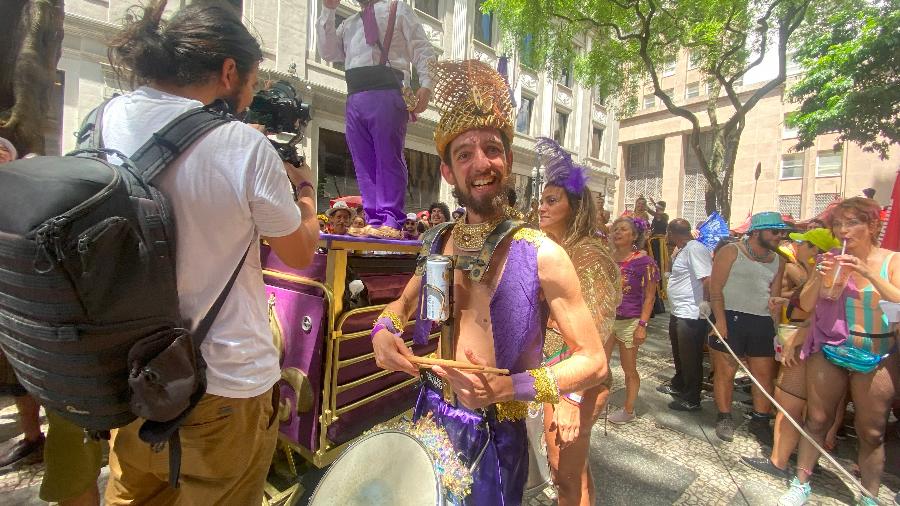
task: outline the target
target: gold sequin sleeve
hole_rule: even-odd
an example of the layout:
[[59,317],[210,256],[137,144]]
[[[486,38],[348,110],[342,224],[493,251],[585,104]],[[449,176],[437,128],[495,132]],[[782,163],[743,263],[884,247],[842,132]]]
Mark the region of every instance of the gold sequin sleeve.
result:
[[617,308],[621,302],[621,279],[619,267],[612,258],[607,248],[598,238],[588,238],[580,241],[573,246],[568,253],[577,272],[585,301],[591,313],[601,338],[605,343],[611,334]]

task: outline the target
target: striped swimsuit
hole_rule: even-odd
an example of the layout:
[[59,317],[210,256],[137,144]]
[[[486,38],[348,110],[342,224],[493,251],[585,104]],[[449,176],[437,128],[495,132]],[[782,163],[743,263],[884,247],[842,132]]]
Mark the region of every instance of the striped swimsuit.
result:
[[[846,319],[850,335],[848,336],[847,345],[879,355],[883,355],[893,352],[894,339],[887,316],[883,313],[879,305],[881,297],[871,284],[860,290],[855,285],[851,278],[846,287],[847,295],[845,308],[846,312]],[[888,267],[894,253],[890,253],[886,258],[882,266],[880,274],[881,278],[888,280]]]

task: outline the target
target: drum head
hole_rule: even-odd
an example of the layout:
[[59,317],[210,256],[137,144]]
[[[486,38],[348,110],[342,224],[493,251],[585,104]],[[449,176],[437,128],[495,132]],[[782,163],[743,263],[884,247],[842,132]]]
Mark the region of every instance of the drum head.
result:
[[435,471],[433,461],[424,446],[416,439],[406,433],[395,431],[385,431],[369,435],[354,443],[334,462],[319,483],[310,501],[310,506],[338,505],[343,506],[433,506],[441,504],[443,499],[440,483]]

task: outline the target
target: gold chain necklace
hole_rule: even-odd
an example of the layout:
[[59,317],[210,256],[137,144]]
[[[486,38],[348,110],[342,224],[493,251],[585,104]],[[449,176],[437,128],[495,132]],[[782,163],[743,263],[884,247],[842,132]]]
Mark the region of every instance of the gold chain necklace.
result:
[[454,247],[468,251],[480,251],[484,246],[485,240],[494,229],[503,221],[503,217],[499,217],[479,224],[469,224],[461,222],[457,222],[453,227],[452,232],[452,236],[454,243]]

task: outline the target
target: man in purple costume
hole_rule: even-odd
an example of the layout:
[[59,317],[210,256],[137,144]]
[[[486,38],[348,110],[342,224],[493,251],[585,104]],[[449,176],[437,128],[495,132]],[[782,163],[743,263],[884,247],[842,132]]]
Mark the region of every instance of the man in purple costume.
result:
[[[324,0],[323,11],[316,23],[319,55],[327,61],[344,63],[348,92],[346,108],[346,137],[351,153],[368,223],[361,234],[388,239],[401,239],[400,229],[405,219],[404,204],[407,181],[407,171],[403,150],[408,120],[426,109],[431,95],[429,64],[436,59],[434,49],[425,34],[417,15],[407,2],[396,1],[394,30],[390,41],[386,40],[393,2],[382,0],[359,0],[362,10],[335,27],[335,11],[341,0]],[[409,112],[401,91],[404,83],[409,83],[409,63],[415,65],[421,86],[416,94],[416,106]],[[382,55],[386,46],[388,55]]]
[[[441,174],[454,188],[454,195],[467,210],[465,220],[440,225],[426,233],[422,255],[437,253],[454,258],[452,314],[456,322],[452,339],[455,356],[445,358],[511,370],[510,376],[468,372],[450,367],[432,367],[425,372],[414,417],[418,419],[430,413],[439,426],[443,427],[466,466],[474,466],[472,492],[463,502],[474,505],[520,505],[528,472],[525,421],[529,401],[557,403],[562,394],[589,388],[606,379],[608,369],[596,327],[582,296],[575,270],[564,250],[537,230],[523,228],[505,216],[506,189],[511,173],[512,108],[506,83],[496,71],[481,62],[470,60],[461,62],[441,62],[434,66],[436,103],[443,113],[435,134],[437,149],[442,158]],[[410,316],[418,316],[417,307],[425,275],[419,269],[398,300],[388,304],[373,328],[373,345],[378,366],[419,376],[419,371],[407,358],[411,353],[399,335]],[[573,355],[550,368],[541,367],[543,338],[548,315],[552,315]],[[414,341],[423,343],[431,329],[431,321],[417,320]],[[558,435],[563,446],[575,440],[578,429],[564,429]],[[445,398],[441,386],[449,386],[456,398]]]

